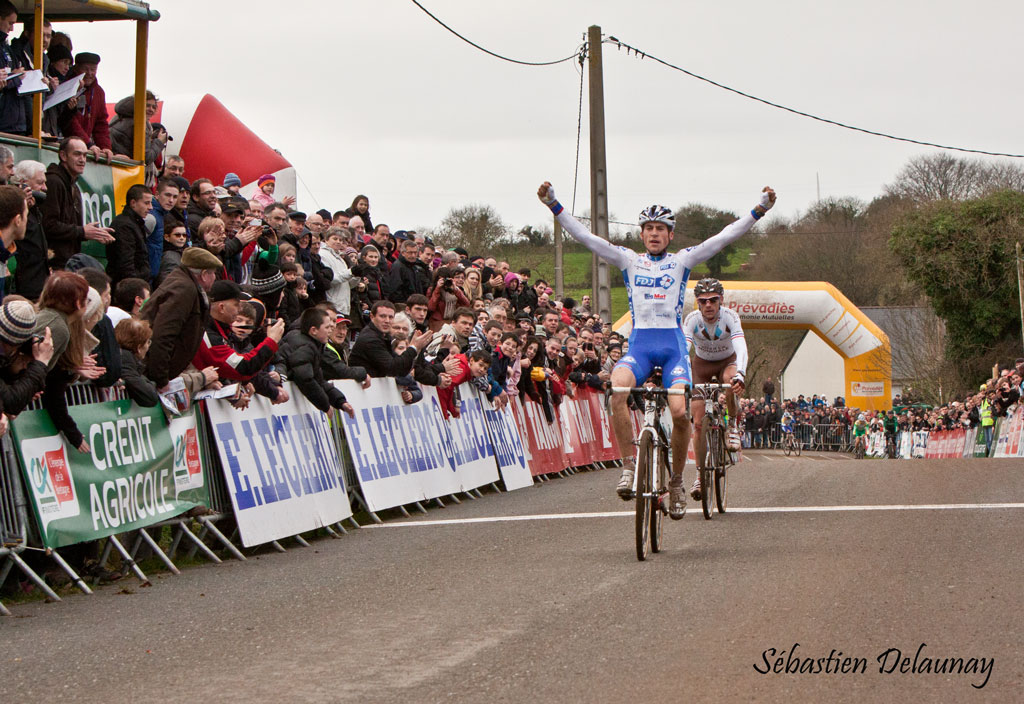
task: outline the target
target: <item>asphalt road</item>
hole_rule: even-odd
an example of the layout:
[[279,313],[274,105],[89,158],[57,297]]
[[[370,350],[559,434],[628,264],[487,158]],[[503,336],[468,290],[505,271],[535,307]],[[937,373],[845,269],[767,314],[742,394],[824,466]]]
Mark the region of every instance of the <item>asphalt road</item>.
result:
[[[143,590],[130,580],[55,604],[17,605],[11,618],[0,619],[0,690],[5,701],[228,701],[478,702],[767,701],[1021,701],[1024,696],[1024,570],[1020,539],[1024,518],[1024,464],[1012,460],[855,461],[823,453],[789,459],[773,454],[752,454],[730,475],[730,513],[705,522],[693,502],[684,521],[666,524],[667,552],[636,562],[630,508],[612,494],[617,470],[591,472],[463,504],[277,554],[189,569]],[[435,521],[604,512],[616,515],[430,524]],[[796,668],[840,669],[847,656],[857,672],[779,672],[796,646]],[[957,674],[922,672],[928,657],[929,670],[947,663],[977,671]],[[843,506],[877,509],[800,511],[763,509]],[[912,510],[904,505],[961,506]]]

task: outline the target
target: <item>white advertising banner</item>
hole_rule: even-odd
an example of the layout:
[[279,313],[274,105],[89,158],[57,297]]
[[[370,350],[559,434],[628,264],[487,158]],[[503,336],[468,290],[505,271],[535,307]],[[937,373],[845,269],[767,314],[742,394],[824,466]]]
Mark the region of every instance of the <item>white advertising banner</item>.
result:
[[494,450],[487,433],[483,407],[475,390],[468,386],[462,386],[461,417],[444,420],[436,388],[421,385],[424,396],[418,403],[404,404],[393,378],[376,378],[369,389],[363,389],[354,380],[333,381],[355,408],[355,419],[343,415],[345,435],[363,494],[369,508],[374,511],[430,499],[472,489],[499,480]]
[[505,488],[510,491],[534,485],[530,467],[530,458],[528,446],[522,439],[511,405],[507,405],[498,412],[482,393],[477,392],[484,409],[484,415],[494,449],[497,462]]
[[292,383],[285,385],[290,397],[287,403],[276,405],[261,396],[254,396],[248,408],[240,411],[223,400],[207,400],[207,407],[228,490],[234,508],[242,543],[247,547],[286,537],[338,522],[352,515],[339,466],[339,455],[327,423],[327,416],[312,405]]

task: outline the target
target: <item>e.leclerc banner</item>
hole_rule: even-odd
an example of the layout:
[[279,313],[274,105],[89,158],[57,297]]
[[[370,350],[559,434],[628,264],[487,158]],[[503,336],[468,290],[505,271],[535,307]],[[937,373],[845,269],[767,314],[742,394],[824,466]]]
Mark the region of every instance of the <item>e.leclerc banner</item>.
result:
[[288,383],[289,401],[275,406],[263,396],[254,396],[245,410],[237,410],[226,400],[207,400],[206,404],[226,483],[232,502],[242,542],[247,547],[294,535],[338,522],[353,515],[340,471],[338,453],[327,423],[327,416],[311,404],[294,384]]
[[422,386],[424,397],[418,403],[404,404],[393,378],[374,378],[371,387],[365,390],[353,380],[333,381],[355,408],[355,419],[343,416],[345,435],[364,498],[369,508],[374,511],[466,491],[498,480],[498,471],[493,447],[486,431],[483,404],[469,384],[461,386],[460,418],[443,419],[435,387]]
[[197,432],[194,413],[174,419],[170,427],[160,407],[144,408],[125,400],[69,407],[69,413],[83,433],[91,451],[84,454],[64,441],[45,410],[28,411],[18,415],[12,423],[13,437],[25,479],[26,491],[36,517],[44,546],[54,548],[89,541],[155,524],[210,501],[200,464]]
[[510,491],[534,485],[530,468],[530,457],[528,448],[522,437],[511,405],[507,405],[499,411],[494,409],[493,404],[477,391],[484,409],[484,416],[494,449],[495,455],[505,488]]

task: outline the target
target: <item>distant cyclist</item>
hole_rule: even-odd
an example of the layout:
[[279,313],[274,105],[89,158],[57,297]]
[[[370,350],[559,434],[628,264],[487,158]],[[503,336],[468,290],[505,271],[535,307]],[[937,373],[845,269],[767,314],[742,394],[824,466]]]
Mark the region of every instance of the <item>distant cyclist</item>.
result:
[[864,413],[860,413],[853,425],[854,448],[855,452],[858,447],[862,447],[866,453],[867,446],[866,444],[868,428],[868,423]]
[[[633,323],[627,354],[613,368],[611,382],[612,386],[635,387],[646,380],[656,366],[662,367],[664,388],[683,388],[691,383],[687,345],[681,327],[686,284],[692,267],[710,258],[740,237],[775,204],[776,194],[770,187],[764,188],[759,202],[750,212],[724,228],[720,233],[694,246],[669,255],[668,247],[674,236],[674,215],[668,207],[654,204],[640,212],[641,239],[646,251],[641,253],[611,243],[592,234],[558,204],[551,183],[545,182],[538,188],[538,197],[553,213],[567,232],[590,250],[623,271]],[[681,480],[691,431],[684,396],[669,396],[668,403],[673,420],[672,443],[673,476],[670,482],[669,517],[678,520],[685,514],[685,491]],[[612,396],[612,412],[615,434],[623,453],[634,453],[633,430],[625,393]],[[636,458],[628,457],[616,490],[622,499],[631,499]]]
[[[739,316],[732,309],[722,306],[725,288],[716,278],[703,278],[696,284],[694,290],[696,309],[687,316],[682,326],[687,343],[693,350],[693,380],[695,384],[710,383],[713,379],[731,384],[726,396],[729,422],[727,447],[733,451],[740,450],[740,435],[736,424],[738,416],[737,397],[745,390],[745,374],[748,356],[745,340]],[[705,408],[705,400],[694,398],[690,408],[695,428],[695,455],[702,458],[705,450],[701,436],[701,429]],[[691,495],[696,501],[701,498],[700,472],[691,489]]]

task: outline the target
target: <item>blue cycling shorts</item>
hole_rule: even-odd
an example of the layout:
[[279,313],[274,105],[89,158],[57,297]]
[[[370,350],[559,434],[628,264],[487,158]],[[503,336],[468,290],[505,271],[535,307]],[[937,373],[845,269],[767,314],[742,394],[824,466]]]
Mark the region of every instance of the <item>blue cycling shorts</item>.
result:
[[679,384],[691,384],[691,370],[686,340],[681,328],[675,328],[634,330],[630,333],[628,354],[622,357],[614,368],[625,367],[633,373],[637,385],[641,385],[650,375],[654,367],[662,367],[663,387],[670,388]]

